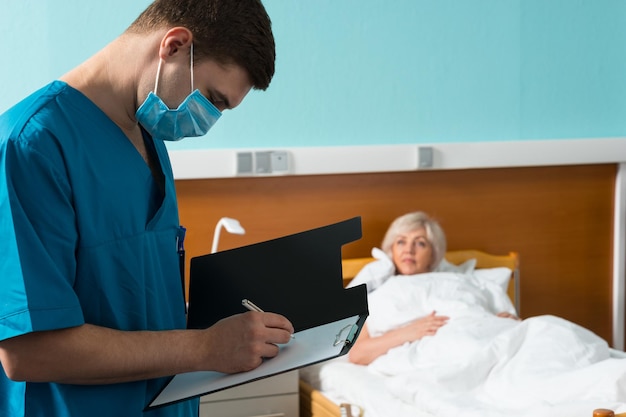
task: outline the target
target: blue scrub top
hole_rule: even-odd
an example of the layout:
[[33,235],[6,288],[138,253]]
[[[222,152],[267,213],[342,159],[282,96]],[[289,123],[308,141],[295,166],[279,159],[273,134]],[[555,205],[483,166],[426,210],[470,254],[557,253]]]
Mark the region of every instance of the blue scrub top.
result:
[[[153,146],[160,161],[165,187],[158,187],[146,163],[122,131],[89,99],[63,82],[56,81],[36,92],[0,116],[0,259],[0,341],[31,332],[67,328],[87,323],[122,330],[163,330],[185,328],[184,306],[177,253],[176,240],[179,223],[173,177],[166,149],[162,141],[149,138],[147,144]],[[87,386],[50,383],[22,383],[9,380],[0,366],[0,416],[22,417],[43,416],[136,417],[192,416],[198,414],[198,399],[144,412],[144,408],[163,386],[165,379],[118,384]],[[45,356],[45,345],[40,352]]]

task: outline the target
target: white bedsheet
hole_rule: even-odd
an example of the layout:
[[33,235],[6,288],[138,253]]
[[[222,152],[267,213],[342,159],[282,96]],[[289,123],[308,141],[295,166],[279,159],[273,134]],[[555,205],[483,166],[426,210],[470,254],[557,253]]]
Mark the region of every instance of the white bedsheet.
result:
[[365,408],[367,417],[449,416],[566,417],[589,417],[595,408],[609,408],[626,413],[626,360],[621,353],[610,349],[606,342],[590,331],[566,320],[553,316],[539,316],[520,321],[496,317],[494,313],[512,308],[501,285],[496,287],[474,274],[430,273],[411,276],[391,277],[369,296],[370,315],[367,324],[371,334],[377,334],[434,311],[450,316],[450,321],[433,336],[394,348],[366,367],[348,363],[345,357],[303,371],[306,378],[315,384],[313,374],[318,368],[319,388],[333,400],[353,403]]

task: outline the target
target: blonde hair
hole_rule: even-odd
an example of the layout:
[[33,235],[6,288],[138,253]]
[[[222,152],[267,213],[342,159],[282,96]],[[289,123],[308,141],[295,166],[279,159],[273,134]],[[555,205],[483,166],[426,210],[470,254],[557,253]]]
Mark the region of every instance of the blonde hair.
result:
[[391,258],[392,256],[392,246],[398,235],[413,231],[419,228],[424,228],[427,238],[433,249],[433,258],[431,264],[431,270],[434,270],[445,256],[447,243],[445,234],[438,222],[422,211],[416,211],[401,216],[395,219],[389,227],[382,241],[381,249]]

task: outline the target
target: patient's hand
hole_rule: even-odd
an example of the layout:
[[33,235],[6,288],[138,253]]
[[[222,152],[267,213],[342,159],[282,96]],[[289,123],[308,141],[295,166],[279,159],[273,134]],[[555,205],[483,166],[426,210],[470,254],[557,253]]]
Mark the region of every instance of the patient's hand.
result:
[[516,320],[521,320],[520,318],[515,315],[508,312],[501,312],[496,314],[498,318],[499,317],[506,318],[510,318]]
[[449,318],[448,316],[436,315],[436,311],[434,311],[426,316],[416,320],[406,326],[406,329],[411,336],[408,341],[418,340],[425,336],[432,336],[444,325],[448,322]]
[[363,365],[367,365],[380,356],[386,353],[390,349],[397,346],[420,339],[425,336],[430,336],[435,335],[439,328],[446,324],[450,317],[437,315],[434,310],[431,314],[416,320],[404,326],[392,329],[379,336],[371,337],[366,323],[360,333],[360,334],[349,353],[349,360],[354,363]]

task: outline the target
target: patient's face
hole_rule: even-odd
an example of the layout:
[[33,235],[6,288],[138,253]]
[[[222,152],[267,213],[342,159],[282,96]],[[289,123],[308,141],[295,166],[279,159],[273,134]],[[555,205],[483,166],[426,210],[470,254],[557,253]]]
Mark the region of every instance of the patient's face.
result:
[[411,275],[430,271],[432,259],[432,246],[427,238],[425,228],[419,228],[409,232],[399,234],[396,238],[392,246],[392,259],[396,267],[396,273],[403,275]]

